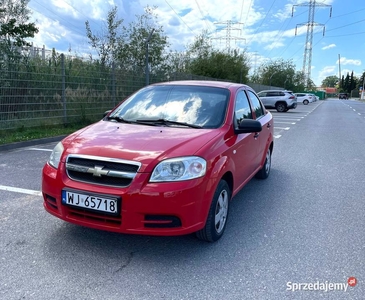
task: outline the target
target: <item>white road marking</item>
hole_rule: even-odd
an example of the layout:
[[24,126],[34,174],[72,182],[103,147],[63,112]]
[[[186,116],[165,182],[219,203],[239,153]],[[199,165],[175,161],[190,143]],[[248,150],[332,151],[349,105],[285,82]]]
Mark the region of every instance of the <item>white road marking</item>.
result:
[[289,127],[273,127],[276,129],[284,130],[288,130],[291,128]]
[[361,113],[358,113],[358,115],[361,115]]
[[277,139],[281,137],[281,135],[274,135],[274,139],[275,138]]
[[286,122],[274,121],[276,125],[277,124],[290,124],[294,125],[297,123],[295,122]]
[[354,108],[353,111],[356,111]]
[[[275,116],[274,121],[277,120],[288,120],[301,121],[301,119],[289,118],[280,118],[276,117]],[[305,117],[300,117],[303,118]]]
[[36,148],[26,148],[26,150],[42,151],[52,152],[53,150],[52,149],[48,149]]
[[0,185],[0,190],[3,190],[13,192],[22,193],[32,195],[38,196],[42,196],[42,193],[39,191],[32,190],[19,188],[7,186]]

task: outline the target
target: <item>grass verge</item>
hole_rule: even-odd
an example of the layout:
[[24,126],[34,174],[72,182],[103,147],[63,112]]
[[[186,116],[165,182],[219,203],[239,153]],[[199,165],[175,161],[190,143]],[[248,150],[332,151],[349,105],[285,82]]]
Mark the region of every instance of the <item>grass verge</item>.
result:
[[8,144],[18,142],[26,141],[43,138],[52,137],[69,134],[78,130],[90,124],[88,123],[77,123],[79,124],[58,125],[35,127],[28,128],[22,127],[17,129],[11,130],[0,130],[0,145]]

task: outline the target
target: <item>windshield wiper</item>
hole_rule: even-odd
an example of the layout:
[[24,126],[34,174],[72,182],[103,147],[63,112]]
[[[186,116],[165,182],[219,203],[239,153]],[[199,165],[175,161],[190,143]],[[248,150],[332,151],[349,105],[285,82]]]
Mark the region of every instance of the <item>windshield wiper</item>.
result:
[[202,128],[202,126],[191,124],[184,122],[172,121],[165,119],[159,118],[161,119],[137,119],[136,122],[141,123],[155,125],[165,125],[167,126],[172,125],[183,126],[193,128]]
[[121,123],[126,123],[130,124],[134,122],[121,118],[123,117],[115,116],[110,116],[106,119],[110,120],[114,120]]

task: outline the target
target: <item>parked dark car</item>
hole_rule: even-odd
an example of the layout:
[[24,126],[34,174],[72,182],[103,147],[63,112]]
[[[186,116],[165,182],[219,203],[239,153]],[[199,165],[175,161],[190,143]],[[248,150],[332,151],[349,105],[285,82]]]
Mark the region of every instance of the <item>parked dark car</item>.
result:
[[347,100],[348,98],[348,94],[346,93],[339,93],[339,99],[343,99]]

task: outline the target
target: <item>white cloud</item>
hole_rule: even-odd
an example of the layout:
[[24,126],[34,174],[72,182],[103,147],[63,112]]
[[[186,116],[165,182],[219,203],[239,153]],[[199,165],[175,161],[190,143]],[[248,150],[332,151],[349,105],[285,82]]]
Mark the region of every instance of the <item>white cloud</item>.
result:
[[335,44],[331,44],[326,46],[325,46],[321,49],[324,50],[330,49],[336,47],[336,45]]
[[318,76],[316,81],[315,79],[317,85],[320,85],[323,80],[324,79],[329,76],[337,76],[337,67],[335,66],[325,66],[318,72]]
[[[362,60],[356,59],[348,59],[345,57],[341,57],[340,60],[341,65],[351,65],[360,66],[362,64],[361,61]],[[337,64],[340,62],[337,60],[336,64]]]

